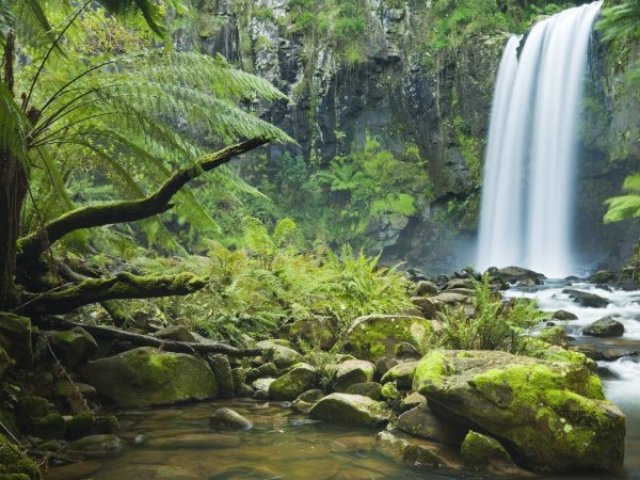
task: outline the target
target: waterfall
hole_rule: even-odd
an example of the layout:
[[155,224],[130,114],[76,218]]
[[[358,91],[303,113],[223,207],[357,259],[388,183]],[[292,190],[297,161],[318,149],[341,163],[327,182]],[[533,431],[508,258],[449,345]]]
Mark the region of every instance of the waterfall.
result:
[[534,25],[525,38],[515,36],[509,39],[502,56],[495,89],[485,161],[477,267],[483,270],[490,266],[521,265],[553,277],[562,277],[574,272],[571,240],[574,172],[577,153],[578,126],[589,42],[593,23],[602,5],[602,0],[563,11]]

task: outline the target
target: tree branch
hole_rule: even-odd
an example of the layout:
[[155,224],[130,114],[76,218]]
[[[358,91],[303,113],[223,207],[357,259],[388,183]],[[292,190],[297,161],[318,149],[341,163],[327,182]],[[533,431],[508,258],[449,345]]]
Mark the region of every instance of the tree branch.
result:
[[166,211],[172,208],[171,199],[187,182],[230,161],[234,157],[269,142],[267,138],[255,138],[225,148],[207,156],[189,166],[182,168],[175,173],[153,194],[141,199],[84,207],[71,211],[48,223],[40,230],[20,239],[18,243],[18,263],[30,262],[38,258],[48,246],[54,243],[67,234],[80,229],[141,220]]
[[183,273],[173,276],[138,276],[123,272],[113,277],[105,279],[86,279],[75,285],[61,290],[44,293],[29,293],[22,296],[23,304],[16,308],[15,312],[23,315],[34,316],[45,314],[58,314],[67,313],[83,305],[117,299],[147,298],[190,294],[201,289],[206,285],[207,281],[191,273]]
[[44,329],[57,330],[68,330],[76,327],[80,327],[84,329],[97,339],[103,339],[125,341],[138,346],[149,346],[156,347],[163,350],[180,353],[220,353],[235,357],[255,356],[264,353],[259,349],[239,349],[220,342],[212,342],[204,343],[163,340],[150,336],[128,332],[112,328],[67,321],[51,317],[37,317],[32,319],[32,324]]

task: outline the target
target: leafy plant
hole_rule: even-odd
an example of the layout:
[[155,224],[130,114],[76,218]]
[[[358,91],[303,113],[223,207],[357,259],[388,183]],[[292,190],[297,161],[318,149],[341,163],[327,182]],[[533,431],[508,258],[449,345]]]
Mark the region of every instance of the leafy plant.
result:
[[494,293],[491,288],[488,275],[484,275],[481,281],[477,282],[474,290],[473,305],[473,313],[469,314],[463,306],[452,308],[447,308],[437,316],[443,325],[443,329],[436,334],[434,341],[437,346],[452,349],[459,349],[502,350],[513,353],[519,353],[524,349],[527,331],[545,318],[546,314],[537,309],[536,303],[528,299],[512,299],[504,303],[499,293]]
[[640,218],[640,173],[635,173],[625,178],[622,189],[627,194],[610,198],[604,202],[608,205],[608,209],[604,217],[604,222],[607,223],[617,222],[633,218]]

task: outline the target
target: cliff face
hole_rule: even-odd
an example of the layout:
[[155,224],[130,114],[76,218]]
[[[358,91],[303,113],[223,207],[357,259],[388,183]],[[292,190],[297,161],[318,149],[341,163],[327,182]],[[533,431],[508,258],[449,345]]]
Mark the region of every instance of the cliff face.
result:
[[[289,149],[292,154],[301,155],[310,166],[323,167],[336,155],[344,155],[363,146],[367,136],[374,136],[387,151],[400,152],[406,144],[415,144],[426,162],[433,189],[428,202],[419,205],[418,211],[401,221],[381,221],[369,234],[374,235],[386,261],[402,260],[431,272],[449,270],[472,263],[477,222],[482,162],[494,81],[502,49],[508,33],[481,33],[444,47],[431,45],[424,35],[424,1],[364,0],[367,15],[365,41],[359,50],[340,39],[314,38],[292,26],[288,0],[192,0],[199,16],[194,24],[180,28],[175,37],[178,48],[198,48],[213,55],[219,52],[231,61],[270,80],[290,97],[290,102],[277,105],[264,115],[296,138],[300,145]],[[590,101],[583,130],[585,158],[580,177],[577,230],[578,249],[590,260],[617,263],[628,253],[629,245],[620,246],[622,237],[633,241],[627,227],[602,227],[603,199],[618,193],[622,179],[636,165],[640,155],[637,139],[639,111],[636,95],[620,85],[625,66],[610,67],[603,47],[593,49]],[[267,154],[271,172],[279,170],[284,148],[273,146]]]

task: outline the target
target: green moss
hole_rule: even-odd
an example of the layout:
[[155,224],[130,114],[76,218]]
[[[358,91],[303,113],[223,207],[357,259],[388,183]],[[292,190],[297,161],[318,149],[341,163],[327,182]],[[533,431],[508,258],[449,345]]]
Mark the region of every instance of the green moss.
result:
[[40,480],[42,477],[37,464],[21,453],[19,449],[6,437],[0,434],[0,477],[5,478],[15,478],[13,479],[24,478],[30,480]]
[[413,379],[413,389],[423,394],[424,390],[432,386],[441,387],[444,385],[445,379],[449,369],[447,361],[444,355],[438,351],[434,351],[424,356],[416,368]]
[[505,463],[512,463],[511,457],[502,445],[495,439],[478,433],[470,430],[465,437],[460,450],[461,455],[465,466],[475,469],[486,469],[493,461],[497,461]]

